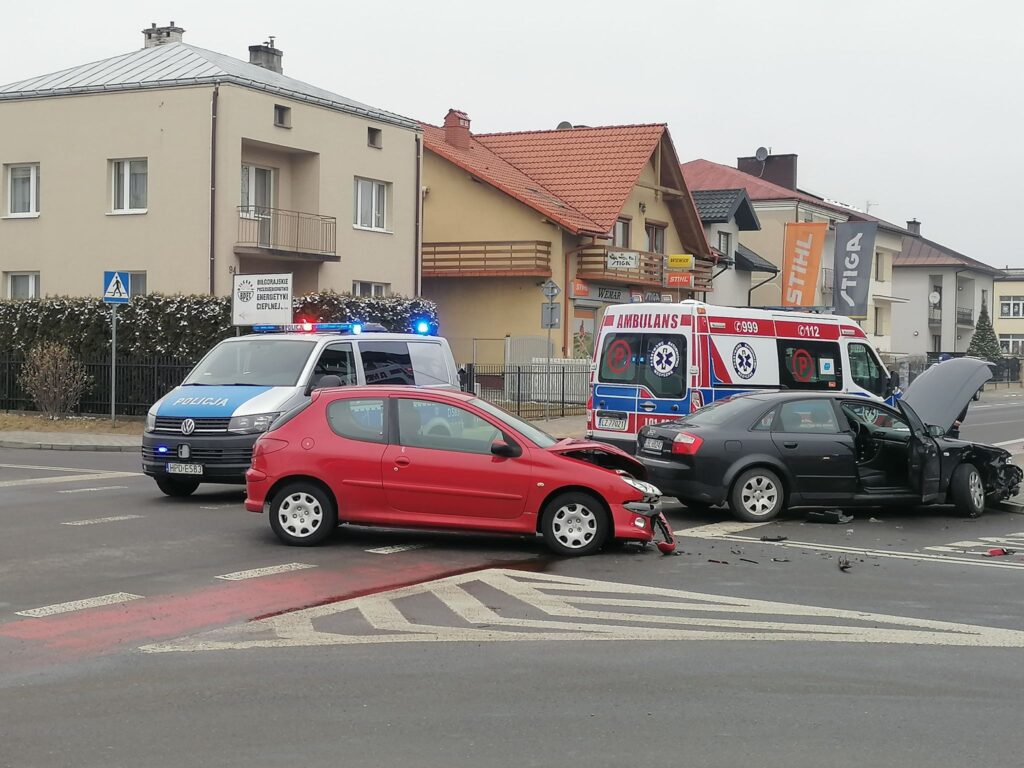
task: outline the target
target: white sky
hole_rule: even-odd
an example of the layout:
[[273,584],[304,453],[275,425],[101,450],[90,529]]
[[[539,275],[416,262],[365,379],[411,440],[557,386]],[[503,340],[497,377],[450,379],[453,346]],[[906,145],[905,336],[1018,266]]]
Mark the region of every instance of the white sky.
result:
[[248,46],[275,34],[286,74],[355,99],[417,119],[438,123],[450,106],[468,111],[474,132],[553,128],[562,120],[589,125],[667,121],[682,161],[701,157],[731,165],[760,146],[799,155],[799,185],[806,190],[858,206],[900,225],[913,216],[921,220],[923,235],[990,264],[1024,266],[1024,249],[1007,234],[1006,220],[1016,220],[1016,181],[1023,174],[1024,92],[1024,4],[1011,0],[859,0],[853,3],[836,0],[516,0],[509,2],[364,0],[126,1],[36,0],[32,3],[3,2],[4,57],[0,66],[0,83],[14,81],[142,48],[142,27],[174,21],[186,29],[184,41],[245,60]]

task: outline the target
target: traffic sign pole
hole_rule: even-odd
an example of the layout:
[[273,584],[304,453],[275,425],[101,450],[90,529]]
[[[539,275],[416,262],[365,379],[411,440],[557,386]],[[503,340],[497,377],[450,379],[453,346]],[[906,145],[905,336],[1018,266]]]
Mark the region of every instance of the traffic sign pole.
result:
[[116,337],[117,331],[117,304],[111,304],[111,409],[111,421],[113,426],[116,426],[116,414],[115,410],[116,398]]
[[127,304],[130,299],[131,274],[127,272],[111,271],[105,271],[103,279],[103,302],[111,305],[111,400],[110,404],[112,425],[116,425],[116,337],[117,315],[116,308],[118,304]]

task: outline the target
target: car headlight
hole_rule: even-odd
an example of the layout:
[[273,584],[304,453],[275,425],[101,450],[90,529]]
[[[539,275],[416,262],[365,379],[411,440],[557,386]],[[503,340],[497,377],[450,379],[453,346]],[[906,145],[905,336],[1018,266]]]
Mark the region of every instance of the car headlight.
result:
[[272,413],[256,414],[232,417],[229,422],[228,431],[238,434],[250,434],[266,432],[280,414],[277,411]]
[[620,475],[621,479],[629,485],[642,493],[646,496],[660,496],[661,494],[660,490],[655,486],[649,483],[642,481],[640,481],[628,475]]
[[146,417],[145,424],[145,432],[151,432],[155,430],[156,420],[156,412],[149,412]]

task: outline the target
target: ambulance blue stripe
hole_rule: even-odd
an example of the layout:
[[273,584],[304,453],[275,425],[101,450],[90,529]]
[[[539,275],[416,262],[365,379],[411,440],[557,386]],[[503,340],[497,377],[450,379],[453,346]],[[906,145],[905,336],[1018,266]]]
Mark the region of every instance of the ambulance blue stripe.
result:
[[261,386],[187,386],[175,389],[161,401],[156,414],[159,417],[223,418],[232,416],[240,406],[272,388]]

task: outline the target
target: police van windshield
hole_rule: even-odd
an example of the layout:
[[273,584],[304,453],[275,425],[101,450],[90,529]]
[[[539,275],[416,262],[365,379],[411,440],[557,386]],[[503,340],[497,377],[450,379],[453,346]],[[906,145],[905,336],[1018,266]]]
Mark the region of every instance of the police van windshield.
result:
[[291,339],[258,338],[223,342],[206,355],[183,382],[183,386],[228,386],[232,385],[273,386],[295,386],[316,342]]

